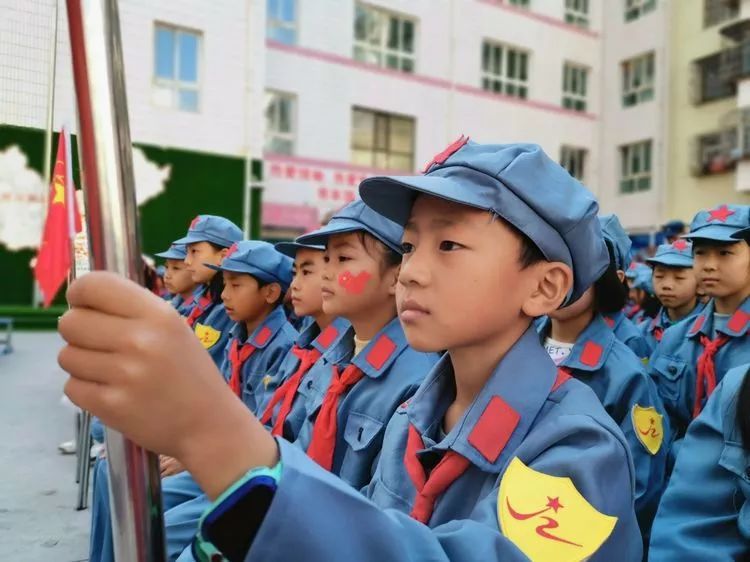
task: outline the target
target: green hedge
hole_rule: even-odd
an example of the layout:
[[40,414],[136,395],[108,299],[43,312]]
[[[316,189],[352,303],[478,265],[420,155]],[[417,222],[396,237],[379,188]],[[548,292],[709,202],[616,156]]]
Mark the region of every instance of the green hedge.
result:
[[68,309],[64,306],[53,306],[48,309],[35,309],[30,306],[0,306],[0,318],[7,317],[11,317],[14,322],[14,329],[25,330],[56,330],[58,318]]

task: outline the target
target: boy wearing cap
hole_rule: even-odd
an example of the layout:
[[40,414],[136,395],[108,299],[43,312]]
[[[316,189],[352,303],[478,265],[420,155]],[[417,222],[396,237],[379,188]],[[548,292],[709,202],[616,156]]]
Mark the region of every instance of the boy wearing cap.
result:
[[750,348],[747,335],[750,320],[750,244],[735,237],[750,223],[750,207],[738,205],[722,205],[714,209],[699,212],[693,220],[690,232],[683,237],[693,244],[693,267],[697,280],[712,298],[702,311],[690,321],[676,324],[665,331],[661,343],[650,360],[650,367],[671,419],[675,435],[682,436],[691,420],[699,414],[705,402],[728,369],[750,361]]
[[187,254],[185,245],[179,244],[172,244],[169,249],[163,252],[156,254],[156,256],[165,259],[165,264],[164,283],[167,290],[172,296],[169,303],[183,316],[188,316],[194,303],[194,292],[196,285],[192,279],[192,275],[184,262]]
[[[205,517],[195,547],[201,556],[232,560],[550,560],[641,560],[642,545],[633,509],[633,467],[626,440],[589,388],[554,367],[530,322],[578,298],[607,267],[608,258],[596,217],[597,205],[590,193],[535,145],[478,145],[463,138],[435,157],[424,176],[367,179],[359,188],[364,199],[375,210],[405,226],[403,262],[397,287],[399,313],[411,346],[426,351],[448,350],[414,395],[390,420],[374,478],[362,496],[282,439],[273,440],[260,423],[245,411],[231,407],[231,396],[215,380],[212,366],[172,324],[168,336],[184,351],[177,369],[156,367],[156,359],[130,358],[138,363],[133,400],[109,401],[98,380],[117,385],[118,376],[98,377],[96,386],[79,365],[96,359],[76,308],[94,308],[102,328],[118,330],[120,321],[99,293],[104,287],[135,304],[128,322],[147,326],[165,317],[155,298],[125,280],[103,273],[85,275],[68,293],[74,309],[62,319],[60,329],[69,344],[61,353],[60,362],[73,376],[66,387],[71,398],[150,449],[164,450],[184,459],[215,503]],[[162,421],[155,413],[145,427],[152,403],[165,400],[158,390],[175,380],[183,383],[162,409],[188,398],[194,405],[189,416]],[[212,415],[214,425],[202,435],[210,449],[178,437]],[[216,443],[221,427],[235,428],[229,441]],[[135,406],[146,415],[136,420],[127,413]],[[144,387],[158,381],[150,392]]]
[[242,239],[242,230],[226,218],[210,215],[199,215],[191,222],[186,236],[173,243],[186,245],[186,254],[185,263],[194,283],[198,285],[194,295],[194,304],[186,319],[191,328],[219,367],[224,358],[224,349],[228,340],[231,321],[227,315],[221,300],[221,295],[223,288],[223,277],[216,274],[216,270],[208,267],[218,265],[224,257],[232,245]]
[[[617,267],[618,276],[623,284],[627,273],[631,268],[631,250],[632,242],[615,214],[600,215],[599,220],[604,238],[612,250],[615,263]],[[624,311],[617,312],[605,315],[604,320],[614,333],[616,337],[628,347],[642,360],[647,360],[652,351],[646,340],[636,326],[628,317]]]
[[653,319],[647,319],[641,326],[642,332],[654,350],[661,341],[664,331],[670,326],[700,312],[702,307],[697,300],[697,283],[693,268],[692,244],[685,240],[677,240],[670,244],[663,244],[658,247],[655,255],[646,261],[653,268],[652,279],[655,295],[663,306]]
[[[297,415],[292,415],[292,408],[300,386],[318,378],[315,369],[331,369],[326,363],[337,363],[344,354],[342,342],[350,326],[346,320],[325,313],[323,309],[322,286],[325,246],[305,244],[296,241],[276,243],[275,249],[294,260],[293,277],[290,287],[290,301],[296,318],[312,320],[302,332],[268,387],[275,389],[259,419],[270,428],[273,435],[281,436],[290,441],[294,441],[306,416],[304,409],[298,409]],[[320,361],[325,354],[327,361]]]

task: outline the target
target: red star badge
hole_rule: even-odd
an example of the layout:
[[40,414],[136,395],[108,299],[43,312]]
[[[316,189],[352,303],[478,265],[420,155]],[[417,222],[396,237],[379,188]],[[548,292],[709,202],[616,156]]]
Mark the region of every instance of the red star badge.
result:
[[422,173],[426,173],[435,164],[443,164],[452,155],[464,146],[469,141],[469,137],[462,134],[459,138],[442,151],[433,157],[433,158],[425,167],[422,171]]
[[189,228],[190,229],[194,229],[196,225],[200,222],[201,218],[200,216],[196,216],[191,222]]
[[683,251],[687,249],[687,242],[684,240],[682,240],[681,239],[676,241],[672,244],[673,248],[679,251]]
[[548,500],[549,500],[546,506],[554,510],[555,514],[560,509],[564,507],[561,503],[560,504],[559,497],[554,497],[554,498],[547,496]]
[[716,220],[721,222],[725,222],[731,216],[735,214],[735,212],[729,209],[726,204],[715,209],[708,211],[710,216],[707,220],[709,222]]

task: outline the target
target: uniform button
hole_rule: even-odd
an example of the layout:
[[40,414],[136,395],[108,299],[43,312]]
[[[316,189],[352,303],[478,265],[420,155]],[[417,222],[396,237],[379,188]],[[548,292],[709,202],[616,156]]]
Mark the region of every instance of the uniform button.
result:
[[311,378],[310,380],[307,381],[307,389],[311,389],[312,387],[313,382]]
[[749,480],[750,478],[750,467],[747,467],[745,470],[745,475]]
[[[360,427],[358,431],[358,436],[357,438],[361,443],[363,431],[363,427]],[[748,470],[750,470],[749,468]]]
[[668,371],[672,374],[676,374],[677,370],[676,366],[672,365],[671,364],[668,368]]

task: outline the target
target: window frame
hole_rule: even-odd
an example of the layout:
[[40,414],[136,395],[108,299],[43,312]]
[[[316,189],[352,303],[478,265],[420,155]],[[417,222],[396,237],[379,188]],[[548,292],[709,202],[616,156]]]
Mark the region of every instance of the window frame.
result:
[[590,28],[590,7],[589,0],[565,0],[564,17],[565,21],[567,24],[586,29]]
[[[353,26],[353,39],[352,56],[355,61],[395,71],[412,74],[416,72],[417,68],[418,18],[412,16],[357,1],[355,7]],[[366,12],[368,17],[379,19],[379,35],[377,44],[371,42],[366,38],[358,38],[358,18],[360,10]],[[410,24],[412,29],[412,52],[405,50],[405,33],[404,28],[406,23]],[[394,49],[389,46],[391,26],[395,20],[397,24],[397,35],[398,47]],[[392,58],[396,62],[394,67],[388,63]],[[374,55],[377,61],[369,60]]]
[[[740,15],[740,10],[739,1],[734,1],[734,11],[731,6],[727,6],[726,0],[703,0],[703,28],[705,29],[719,25],[725,22],[737,19]],[[711,6],[712,2],[717,5]]]
[[[168,105],[155,101],[155,105],[165,108],[192,113],[200,113],[202,100],[201,89],[203,58],[203,34],[200,30],[176,25],[160,21],[155,21],[153,29],[153,59],[152,90],[157,89],[169,90],[171,100]],[[187,82],[179,79],[179,72],[181,60],[179,35],[194,35],[197,40],[195,63],[196,63],[195,74],[196,78],[195,82]],[[160,30],[171,31],[174,35],[174,40],[172,56],[173,72],[173,77],[169,79],[158,75],[157,64],[157,38]],[[196,105],[194,109],[182,107],[180,103],[180,91],[190,91],[196,93]]]
[[[501,42],[485,39],[481,45],[482,50],[480,59],[481,67],[481,88],[485,91],[514,98],[527,100],[530,96],[530,74],[532,52],[521,47]],[[520,75],[525,69],[525,79],[514,76],[508,76],[507,70],[510,65],[511,54],[515,55],[516,74]],[[490,49],[489,65],[485,65],[485,52]],[[499,49],[500,55],[500,65],[495,63]],[[500,68],[499,74],[492,70],[492,66]],[[489,71],[486,66],[490,67]]]
[[[580,182],[584,183],[586,175],[586,166],[589,150],[583,147],[568,145],[561,145],[560,150],[560,165],[567,170],[569,174]],[[578,170],[578,174],[574,173],[574,169]]]
[[[626,195],[650,191],[652,187],[653,163],[653,139],[648,139],[619,146],[618,148],[620,155],[620,174],[618,186],[618,191],[620,195]],[[641,168],[638,172],[633,171],[633,165],[637,156],[639,164]],[[623,184],[631,185],[626,189]],[[649,166],[646,170],[646,162]]]
[[[354,104],[351,108],[350,143],[350,160],[353,164],[375,169],[384,169],[398,171],[413,172],[415,164],[416,131],[417,121],[415,117],[403,114],[383,111]],[[394,150],[390,147],[392,121],[397,119],[411,123],[411,139],[409,152]],[[354,124],[356,111],[373,116],[373,128],[371,132],[371,142],[369,146],[357,145],[355,141],[355,131]],[[391,157],[409,158],[409,166],[405,168],[390,166]],[[355,157],[355,152],[369,153],[370,161],[366,163]],[[378,164],[377,159],[379,155],[385,157],[389,164],[383,166]],[[385,147],[380,148],[378,144],[379,133],[385,141]],[[386,131],[379,131],[378,124],[385,121]]]
[[[271,100],[266,100],[264,115],[265,132],[264,137],[264,150],[271,153],[290,155],[294,155],[296,151],[297,131],[297,95],[293,93],[271,89],[267,89],[264,95],[270,98],[286,100],[292,103],[289,110],[290,132],[281,131],[278,127],[269,127],[268,110],[268,106]],[[279,140],[283,142],[289,142],[290,150],[286,151],[273,150],[271,147],[274,140]],[[280,110],[277,104],[274,113],[274,119],[270,120],[280,122]]]
[[508,0],[508,4],[514,7],[521,9],[529,10],[531,7],[531,0]]
[[624,18],[626,23],[634,21],[656,10],[657,0],[625,0],[624,5]]
[[[581,64],[568,61],[564,61],[563,68],[562,100],[561,103],[562,107],[568,110],[584,113],[588,111],[588,99],[589,67]],[[579,85],[583,84],[582,92],[576,91],[569,87],[573,81],[575,72],[579,74],[577,81]]]
[[[656,58],[654,50],[625,60],[621,64],[621,82],[622,102],[623,108],[628,108],[654,100],[655,96],[656,70]],[[640,74],[640,84],[634,85],[635,79]],[[650,77],[648,72],[650,69]]]
[[[277,42],[288,45],[296,45],[298,41],[299,13],[300,2],[297,0],[274,0],[280,3],[283,2],[291,2],[293,6],[293,13],[294,17],[291,23],[286,20],[276,17],[278,14],[271,15],[270,4],[273,0],[266,0],[266,37]],[[294,39],[290,42],[283,40],[273,35],[273,31],[283,29],[292,31]],[[280,7],[281,12],[283,13],[283,7]]]

